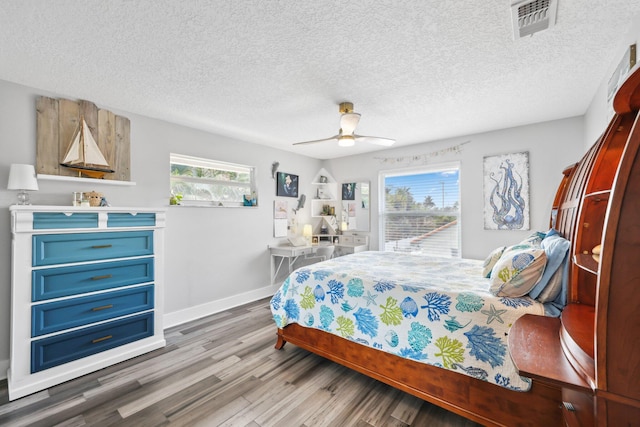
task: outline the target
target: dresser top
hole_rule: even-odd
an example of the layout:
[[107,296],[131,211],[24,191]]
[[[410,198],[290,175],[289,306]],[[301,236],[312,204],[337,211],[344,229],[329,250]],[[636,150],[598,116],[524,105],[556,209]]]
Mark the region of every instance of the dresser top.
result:
[[57,212],[70,213],[81,212],[85,213],[90,212],[116,212],[129,213],[150,212],[163,213],[167,211],[167,207],[82,207],[66,206],[38,205],[11,205],[8,209],[12,212]]

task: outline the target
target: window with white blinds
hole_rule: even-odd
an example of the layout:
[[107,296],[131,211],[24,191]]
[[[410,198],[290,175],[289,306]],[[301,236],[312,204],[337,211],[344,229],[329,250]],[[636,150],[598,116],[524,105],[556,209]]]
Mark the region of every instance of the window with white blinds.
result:
[[246,198],[247,200],[256,199],[255,167],[178,154],[170,152],[170,190],[172,198],[177,197],[180,205],[209,206],[243,206]]
[[384,238],[384,250],[412,253],[420,253],[452,257],[460,257],[460,240],[459,163],[454,164],[436,165],[408,171],[387,171],[380,174],[380,187],[385,192],[381,197],[381,225]]

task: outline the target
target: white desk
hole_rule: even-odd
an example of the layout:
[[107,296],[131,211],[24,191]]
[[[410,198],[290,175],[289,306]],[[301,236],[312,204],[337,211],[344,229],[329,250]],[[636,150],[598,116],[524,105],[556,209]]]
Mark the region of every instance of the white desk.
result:
[[344,255],[367,251],[369,250],[368,244],[347,243],[335,245],[335,256],[344,256]]
[[271,262],[270,261],[271,269],[271,284],[275,283],[278,274],[286,260],[289,275],[293,270],[293,265],[300,256],[307,256],[316,252],[317,248],[326,245],[300,246],[282,245],[284,246],[269,246]]

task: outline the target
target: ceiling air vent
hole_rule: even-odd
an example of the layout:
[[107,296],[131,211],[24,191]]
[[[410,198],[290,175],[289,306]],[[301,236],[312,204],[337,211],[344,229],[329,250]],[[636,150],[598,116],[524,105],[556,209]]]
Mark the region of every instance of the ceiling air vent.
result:
[[511,7],[514,35],[514,39],[521,38],[552,27],[555,23],[556,19],[557,5],[557,0],[514,0]]

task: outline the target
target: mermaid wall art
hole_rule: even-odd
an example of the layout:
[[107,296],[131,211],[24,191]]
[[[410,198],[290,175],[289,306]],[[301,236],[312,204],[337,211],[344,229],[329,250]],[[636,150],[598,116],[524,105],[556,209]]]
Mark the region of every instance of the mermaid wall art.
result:
[[528,152],[524,152],[484,157],[484,228],[488,230],[526,230],[530,229],[529,218],[529,182],[528,173],[529,169]]

